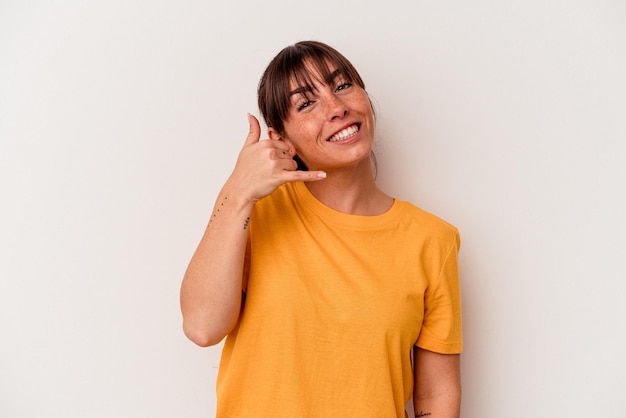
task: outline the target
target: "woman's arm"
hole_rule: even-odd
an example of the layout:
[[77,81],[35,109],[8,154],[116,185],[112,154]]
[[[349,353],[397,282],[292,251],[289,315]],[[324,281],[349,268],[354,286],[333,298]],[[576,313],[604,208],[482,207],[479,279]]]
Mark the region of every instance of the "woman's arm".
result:
[[180,296],[183,319],[183,329],[188,338],[200,346],[208,346],[218,343],[235,326],[241,305],[242,279],[247,236],[246,223],[254,204],[248,201],[234,188],[230,188],[227,183],[218,196],[210,221],[196,250],[189,264],[182,283]]
[[414,409],[416,418],[421,417],[444,418],[460,418],[461,385],[460,374],[460,354],[440,354],[419,348],[415,349],[415,375],[414,398]]
[[200,346],[208,346],[220,342],[236,325],[241,308],[243,266],[248,234],[247,228],[255,202],[269,194],[283,183],[291,181],[311,181],[323,179],[319,172],[308,172],[296,171],[297,164],[293,159],[296,149],[280,140],[260,140],[260,127],[257,119],[249,115],[250,131],[231,175],[220,192],[208,225],[188,267],[182,282],[180,297],[184,331],[188,338]]

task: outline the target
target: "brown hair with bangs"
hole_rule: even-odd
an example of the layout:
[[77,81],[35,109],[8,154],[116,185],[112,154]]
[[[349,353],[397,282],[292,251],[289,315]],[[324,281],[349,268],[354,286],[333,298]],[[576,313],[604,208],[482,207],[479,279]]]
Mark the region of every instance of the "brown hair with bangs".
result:
[[[280,134],[284,134],[284,122],[287,118],[291,102],[291,82],[294,81],[298,87],[303,87],[311,91],[315,91],[310,66],[320,74],[324,83],[330,84],[337,72],[345,77],[346,81],[356,84],[365,90],[365,86],[357,71],[347,58],[333,48],[323,43],[315,41],[302,41],[285,48],[276,55],[266,69],[260,80],[258,87],[258,106],[267,126],[273,128]],[[333,66],[332,70],[329,66]]]

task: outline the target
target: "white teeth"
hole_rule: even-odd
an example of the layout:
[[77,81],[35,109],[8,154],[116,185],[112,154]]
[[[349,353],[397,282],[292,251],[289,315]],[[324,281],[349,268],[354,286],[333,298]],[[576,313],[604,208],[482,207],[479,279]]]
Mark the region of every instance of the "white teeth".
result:
[[357,125],[353,125],[337,133],[331,137],[328,141],[330,142],[334,142],[346,139],[354,135],[358,132],[359,129]]

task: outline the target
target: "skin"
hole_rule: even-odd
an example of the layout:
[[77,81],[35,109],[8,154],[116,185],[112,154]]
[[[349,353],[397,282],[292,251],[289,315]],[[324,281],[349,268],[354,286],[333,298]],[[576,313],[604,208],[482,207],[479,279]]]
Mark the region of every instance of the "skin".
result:
[[[315,90],[306,93],[297,91],[300,86],[293,85],[292,104],[282,133],[268,128],[269,140],[260,141],[260,127],[256,118],[249,114],[248,119],[250,129],[234,169],[219,194],[208,225],[183,278],[180,295],[184,333],[199,346],[210,346],[218,343],[236,326],[242,307],[242,281],[245,274],[244,260],[248,233],[247,226],[255,202],[268,195],[281,185],[288,182],[303,181],[316,198],[328,206],[340,212],[359,215],[377,215],[388,211],[394,200],[376,186],[370,157],[374,136],[375,121],[370,101],[365,90],[338,76],[329,84],[319,82],[323,78],[312,69]],[[414,401],[416,415],[451,418],[459,417],[460,399],[460,377],[459,356],[439,354],[416,348]],[[330,142],[329,138],[349,126],[358,125],[358,134],[342,141]],[[296,171],[297,163],[292,159],[296,153],[309,167],[310,171]]]
[[416,347],[415,357],[414,409],[416,417],[425,416],[448,418],[460,418],[461,391],[460,366],[460,355],[440,354]]

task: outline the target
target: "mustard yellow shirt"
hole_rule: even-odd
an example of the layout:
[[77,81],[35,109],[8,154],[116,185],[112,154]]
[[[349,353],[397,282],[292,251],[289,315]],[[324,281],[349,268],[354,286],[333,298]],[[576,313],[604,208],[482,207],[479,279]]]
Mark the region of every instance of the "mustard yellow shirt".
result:
[[283,185],[269,196],[256,203],[250,222],[248,269],[245,301],[237,328],[227,338],[223,349],[217,384],[217,418],[312,418],[347,417],[370,418],[405,417],[404,406],[411,397],[413,386],[411,351],[414,345],[440,353],[458,353],[462,351],[461,310],[457,258],[460,243],[457,228],[409,203],[396,199],[390,210],[380,216],[358,216],[337,212],[318,201],[302,182]]

